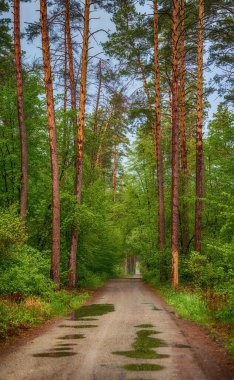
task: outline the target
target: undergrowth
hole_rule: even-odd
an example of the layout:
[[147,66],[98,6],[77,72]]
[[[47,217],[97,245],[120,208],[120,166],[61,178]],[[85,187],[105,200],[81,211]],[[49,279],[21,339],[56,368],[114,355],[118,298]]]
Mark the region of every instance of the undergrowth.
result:
[[156,289],[159,294],[165,299],[168,304],[172,306],[181,318],[193,321],[208,328],[209,331],[217,337],[221,344],[225,346],[229,353],[234,356],[234,345],[233,322],[233,310],[231,310],[229,303],[225,304],[221,302],[214,307],[211,307],[210,297],[209,299],[199,287],[190,288],[184,287],[176,289],[171,288],[170,285],[161,285],[151,274],[147,273],[144,277],[145,280]]
[[74,292],[74,293],[63,290],[62,291],[51,293],[50,297],[45,298],[33,296],[11,299],[10,297],[0,298],[0,340],[5,341],[11,337],[16,335],[23,331],[40,324],[46,320],[53,317],[67,314],[70,311],[78,308],[86,301],[89,296],[87,292],[79,294]]

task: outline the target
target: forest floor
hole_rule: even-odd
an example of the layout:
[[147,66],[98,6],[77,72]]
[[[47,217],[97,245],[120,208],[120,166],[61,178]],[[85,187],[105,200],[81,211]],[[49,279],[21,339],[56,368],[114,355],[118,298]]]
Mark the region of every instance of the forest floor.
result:
[[18,339],[1,353],[0,380],[22,379],[29,380],[59,379],[80,380],[132,380],[136,379],[179,380],[227,380],[232,379],[233,364],[225,352],[211,340],[201,327],[190,321],[185,321],[178,318],[175,313],[149,286],[145,285],[141,279],[120,279],[109,281],[104,287],[96,292],[87,305],[80,308],[72,316],[48,323],[43,327],[33,331],[25,337]]

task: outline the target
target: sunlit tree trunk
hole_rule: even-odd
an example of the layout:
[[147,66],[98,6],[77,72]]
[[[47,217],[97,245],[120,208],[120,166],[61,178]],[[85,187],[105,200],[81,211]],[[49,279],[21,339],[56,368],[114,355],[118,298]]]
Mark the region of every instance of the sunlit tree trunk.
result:
[[40,18],[42,41],[42,48],[44,72],[45,90],[46,94],[47,108],[50,146],[51,167],[52,185],[52,244],[51,267],[51,277],[57,285],[59,285],[60,279],[60,210],[59,187],[59,180],[58,159],[57,152],[56,129],[54,106],[52,79],[50,53],[50,46],[47,15],[47,0],[40,0]]
[[14,48],[15,56],[16,74],[17,96],[18,119],[19,125],[20,134],[21,154],[21,181],[20,204],[20,213],[21,217],[24,222],[26,221],[27,205],[27,184],[28,180],[27,157],[27,144],[26,131],[24,111],[23,98],[23,82],[22,71],[21,52],[20,29],[20,0],[14,0]]
[[197,96],[197,116],[196,139],[196,193],[195,216],[195,250],[199,252],[201,251],[201,243],[202,221],[202,207],[203,185],[203,142],[202,138],[203,120],[203,55],[204,33],[204,0],[199,0],[199,24],[198,47],[198,73]]
[[98,88],[96,104],[95,110],[94,121],[93,131],[96,132],[97,132],[98,124],[98,115],[100,100],[101,95],[102,79],[102,63],[101,58],[98,64]]
[[[80,204],[81,198],[82,181],[83,159],[84,135],[85,113],[86,102],[87,84],[88,53],[89,27],[90,8],[90,4],[89,0],[85,0],[85,5],[84,18],[83,39],[81,76],[80,87],[79,107],[78,118],[78,137],[77,152],[75,186],[75,192],[77,203]],[[78,239],[78,232],[77,228],[73,227],[71,234],[71,241],[69,258],[68,279],[68,287],[75,287],[77,279],[77,266],[76,259],[77,255]]]
[[178,268],[179,246],[179,140],[178,99],[178,61],[179,23],[179,0],[174,0],[172,4],[172,73],[172,203],[171,248],[171,257],[172,261],[171,265],[172,269],[172,286],[177,287],[178,285]]
[[180,0],[180,44],[179,77],[180,81],[179,90],[179,102],[180,106],[179,113],[180,137],[181,155],[182,181],[183,198],[182,201],[182,246],[184,255],[187,251],[189,238],[189,212],[187,199],[188,193],[188,174],[187,155],[186,132],[186,122],[185,118],[186,114],[185,109],[185,31],[184,27],[185,11],[184,0]]
[[63,147],[62,156],[61,173],[60,178],[61,184],[63,184],[65,180],[65,172],[66,168],[68,151],[67,147],[68,143],[67,116],[67,104],[68,98],[67,73],[67,49],[66,36],[66,32],[65,30],[64,43],[64,51],[65,49],[64,56],[64,88],[63,109]]
[[73,113],[73,122],[74,132],[75,132],[77,124],[77,119],[76,98],[76,92],[74,74],[73,52],[72,41],[70,26],[70,4],[69,0],[65,0],[65,8],[66,6],[65,15],[65,22],[66,40],[68,52],[69,70],[70,91],[71,97],[71,106]]
[[156,149],[157,171],[158,193],[158,219],[159,241],[159,245],[162,252],[165,248],[165,227],[164,204],[164,199],[163,176],[163,165],[162,161],[161,138],[161,115],[160,92],[160,81],[159,58],[159,53],[158,30],[158,19],[157,0],[154,0],[154,63],[155,85],[155,99],[156,121],[155,127],[156,133]]

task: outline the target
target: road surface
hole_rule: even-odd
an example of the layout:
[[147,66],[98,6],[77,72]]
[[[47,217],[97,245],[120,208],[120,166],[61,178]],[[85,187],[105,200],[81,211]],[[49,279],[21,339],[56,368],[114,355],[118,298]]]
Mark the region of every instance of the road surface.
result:
[[[110,304],[114,310],[99,316],[84,316],[79,320],[74,316],[59,321],[51,326],[47,331],[43,331],[37,336],[32,337],[1,356],[0,375],[0,380],[130,380],[137,379],[174,380],[228,380],[232,378],[230,364],[222,351],[193,323],[179,320],[173,312],[141,279],[122,279],[109,281],[103,289],[98,291],[90,303],[99,305]],[[153,350],[158,354],[158,358],[148,359],[129,357],[112,353],[118,351],[133,351],[133,344],[138,332],[146,329],[157,332],[153,337],[157,339],[158,347]],[[132,364],[155,364],[158,371],[145,370],[145,366],[139,371],[126,370],[125,366]],[[95,327],[84,327],[91,324]],[[93,320],[80,320],[89,318]]]

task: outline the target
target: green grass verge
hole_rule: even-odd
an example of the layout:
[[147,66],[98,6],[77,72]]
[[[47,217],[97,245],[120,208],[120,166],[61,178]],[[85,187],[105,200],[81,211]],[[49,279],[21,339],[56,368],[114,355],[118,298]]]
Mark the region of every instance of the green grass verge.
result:
[[[154,287],[157,291],[165,300],[177,313],[180,318],[190,320],[206,327],[220,342],[228,351],[230,355],[234,356],[234,339],[233,328],[230,323],[230,319],[217,317],[217,311],[212,310],[209,306],[207,301],[201,291],[197,290],[190,290],[186,288],[180,288],[176,290],[167,285],[163,285],[155,281],[155,279],[146,275],[145,279],[150,285]],[[218,313],[221,314],[222,310]]]
[[212,322],[212,318],[210,310],[209,310],[203,297],[198,293],[191,293],[184,291],[175,290],[168,287],[162,287],[157,289],[169,305],[171,305],[176,311],[180,317],[189,320],[194,321],[202,325],[208,325]]
[[46,320],[54,317],[67,314],[71,311],[80,307],[89,297],[89,293],[85,292],[79,294],[75,292],[70,292],[64,290],[50,294],[52,295],[46,299],[41,299],[43,298],[33,296],[24,298],[19,301],[13,301],[8,298],[0,298],[0,340],[5,341],[12,336],[18,335],[21,331],[40,324]]

